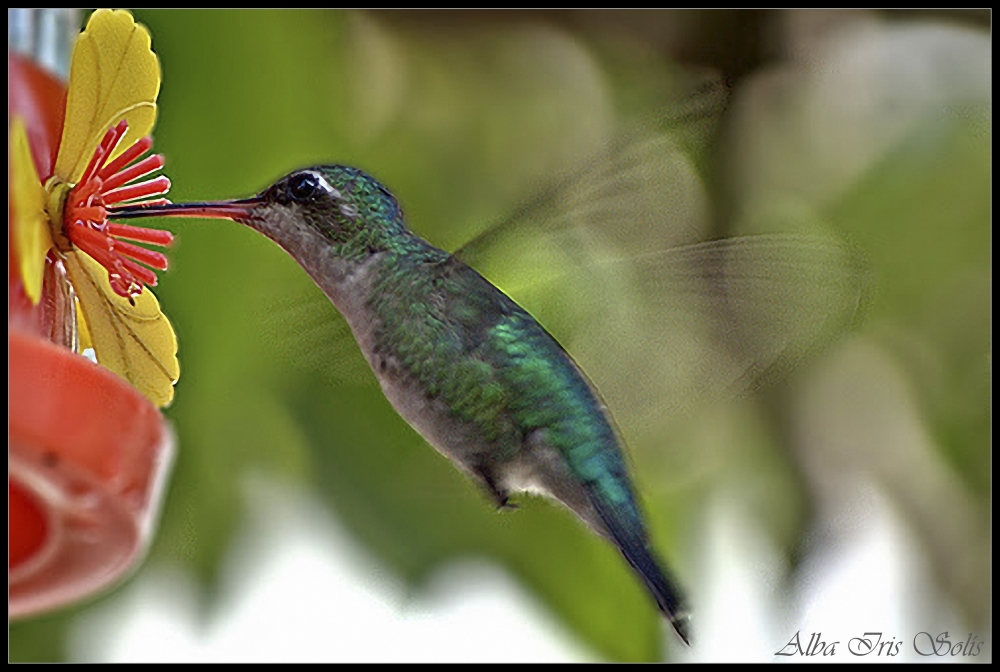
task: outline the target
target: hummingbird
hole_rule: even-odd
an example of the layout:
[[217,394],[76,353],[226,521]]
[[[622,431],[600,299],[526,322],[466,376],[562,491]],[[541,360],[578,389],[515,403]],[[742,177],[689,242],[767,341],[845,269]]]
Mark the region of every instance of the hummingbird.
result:
[[605,403],[584,372],[549,332],[515,301],[455,255],[437,248],[408,229],[398,199],[374,178],[356,168],[338,165],[320,165],[291,172],[254,197],[237,200],[115,208],[112,218],[189,217],[232,219],[265,235],[295,259],[345,318],[366,360],[393,408],[430,444],[475,481],[499,509],[517,508],[509,499],[520,491],[540,494],[561,503],[597,533],[616,545],[683,642],[690,644],[690,615],[679,584],[653,549],[625,456],[623,440]]

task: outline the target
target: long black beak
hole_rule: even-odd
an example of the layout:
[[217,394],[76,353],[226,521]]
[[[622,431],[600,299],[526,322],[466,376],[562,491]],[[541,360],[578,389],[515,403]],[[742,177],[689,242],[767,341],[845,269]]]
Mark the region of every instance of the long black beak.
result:
[[127,206],[107,209],[109,218],[124,219],[156,217],[217,218],[234,220],[243,223],[247,223],[252,219],[255,208],[263,204],[264,200],[258,196],[239,200],[198,202],[172,204]]

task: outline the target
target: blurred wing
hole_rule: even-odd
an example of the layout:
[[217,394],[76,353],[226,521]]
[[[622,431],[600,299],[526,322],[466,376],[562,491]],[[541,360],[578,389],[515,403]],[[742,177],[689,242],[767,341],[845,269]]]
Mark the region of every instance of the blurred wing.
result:
[[[711,241],[624,259],[596,262],[586,283],[614,287],[588,308],[588,314],[566,331],[567,347],[591,376],[598,380],[609,404],[641,422],[650,422],[667,414],[688,410],[700,402],[741,394],[751,387],[776,379],[843,332],[857,320],[866,287],[865,262],[855,249],[832,238],[775,234]],[[572,279],[567,277],[562,291],[571,291]]]
[[509,246],[512,240],[519,240],[529,247],[542,235],[556,243],[574,244],[586,231],[618,246],[623,253],[649,251],[649,244],[667,247],[703,240],[707,225],[707,204],[699,169],[705,158],[716,125],[725,109],[727,90],[721,81],[713,77],[661,115],[631,129],[581,170],[570,174],[462,247],[455,254],[471,265],[495,259],[498,244]]
[[302,371],[318,372],[330,381],[342,384],[375,384],[375,380],[359,349],[347,323],[325,295],[313,286],[302,292],[264,297],[261,310],[255,321],[260,325],[261,335],[268,343],[270,351],[276,354],[282,365]]
[[624,428],[651,424],[711,398],[738,393],[786,371],[812,351],[844,331],[855,320],[866,286],[865,262],[857,251],[836,238],[817,235],[772,234],[703,242],[709,237],[709,211],[705,186],[697,168],[708,140],[698,135],[709,130],[720,106],[711,86],[687,103],[688,110],[661,123],[631,132],[585,169],[455,252],[539,320],[568,351],[596,385]]

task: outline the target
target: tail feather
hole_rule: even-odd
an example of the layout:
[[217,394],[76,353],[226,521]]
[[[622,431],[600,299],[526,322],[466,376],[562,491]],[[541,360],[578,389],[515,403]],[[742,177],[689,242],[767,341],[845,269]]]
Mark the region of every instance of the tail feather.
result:
[[603,502],[597,501],[598,497],[591,493],[591,499],[609,535],[627,561],[643,581],[656,602],[659,609],[667,618],[678,635],[686,644],[690,645],[690,615],[683,595],[676,581],[662,563],[658,560],[649,546],[647,536],[637,509],[632,510],[630,515],[625,515]]

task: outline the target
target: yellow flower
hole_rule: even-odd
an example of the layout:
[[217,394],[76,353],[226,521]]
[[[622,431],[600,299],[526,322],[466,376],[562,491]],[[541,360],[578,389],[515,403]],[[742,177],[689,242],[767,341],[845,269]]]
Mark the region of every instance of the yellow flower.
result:
[[94,11],[73,51],[62,135],[53,173],[43,185],[35,167],[23,121],[16,117],[10,122],[10,156],[13,241],[26,294],[36,304],[41,296],[46,257],[52,251],[63,266],[75,293],[81,350],[92,346],[98,362],[126,378],[157,405],[164,406],[173,399],[173,386],[179,375],[176,335],[152,293],[143,287],[157,284],[154,270],[167,268],[166,256],[122,239],[166,246],[173,238],[169,232],[108,222],[116,205],[165,202],[160,196],[169,189],[169,180],[162,176],[135,183],[163,166],[162,156],[155,155],[139,160],[153,145],[148,135],[156,119],[156,98],[160,85],[160,67],[145,27],[135,23],[128,11]]

